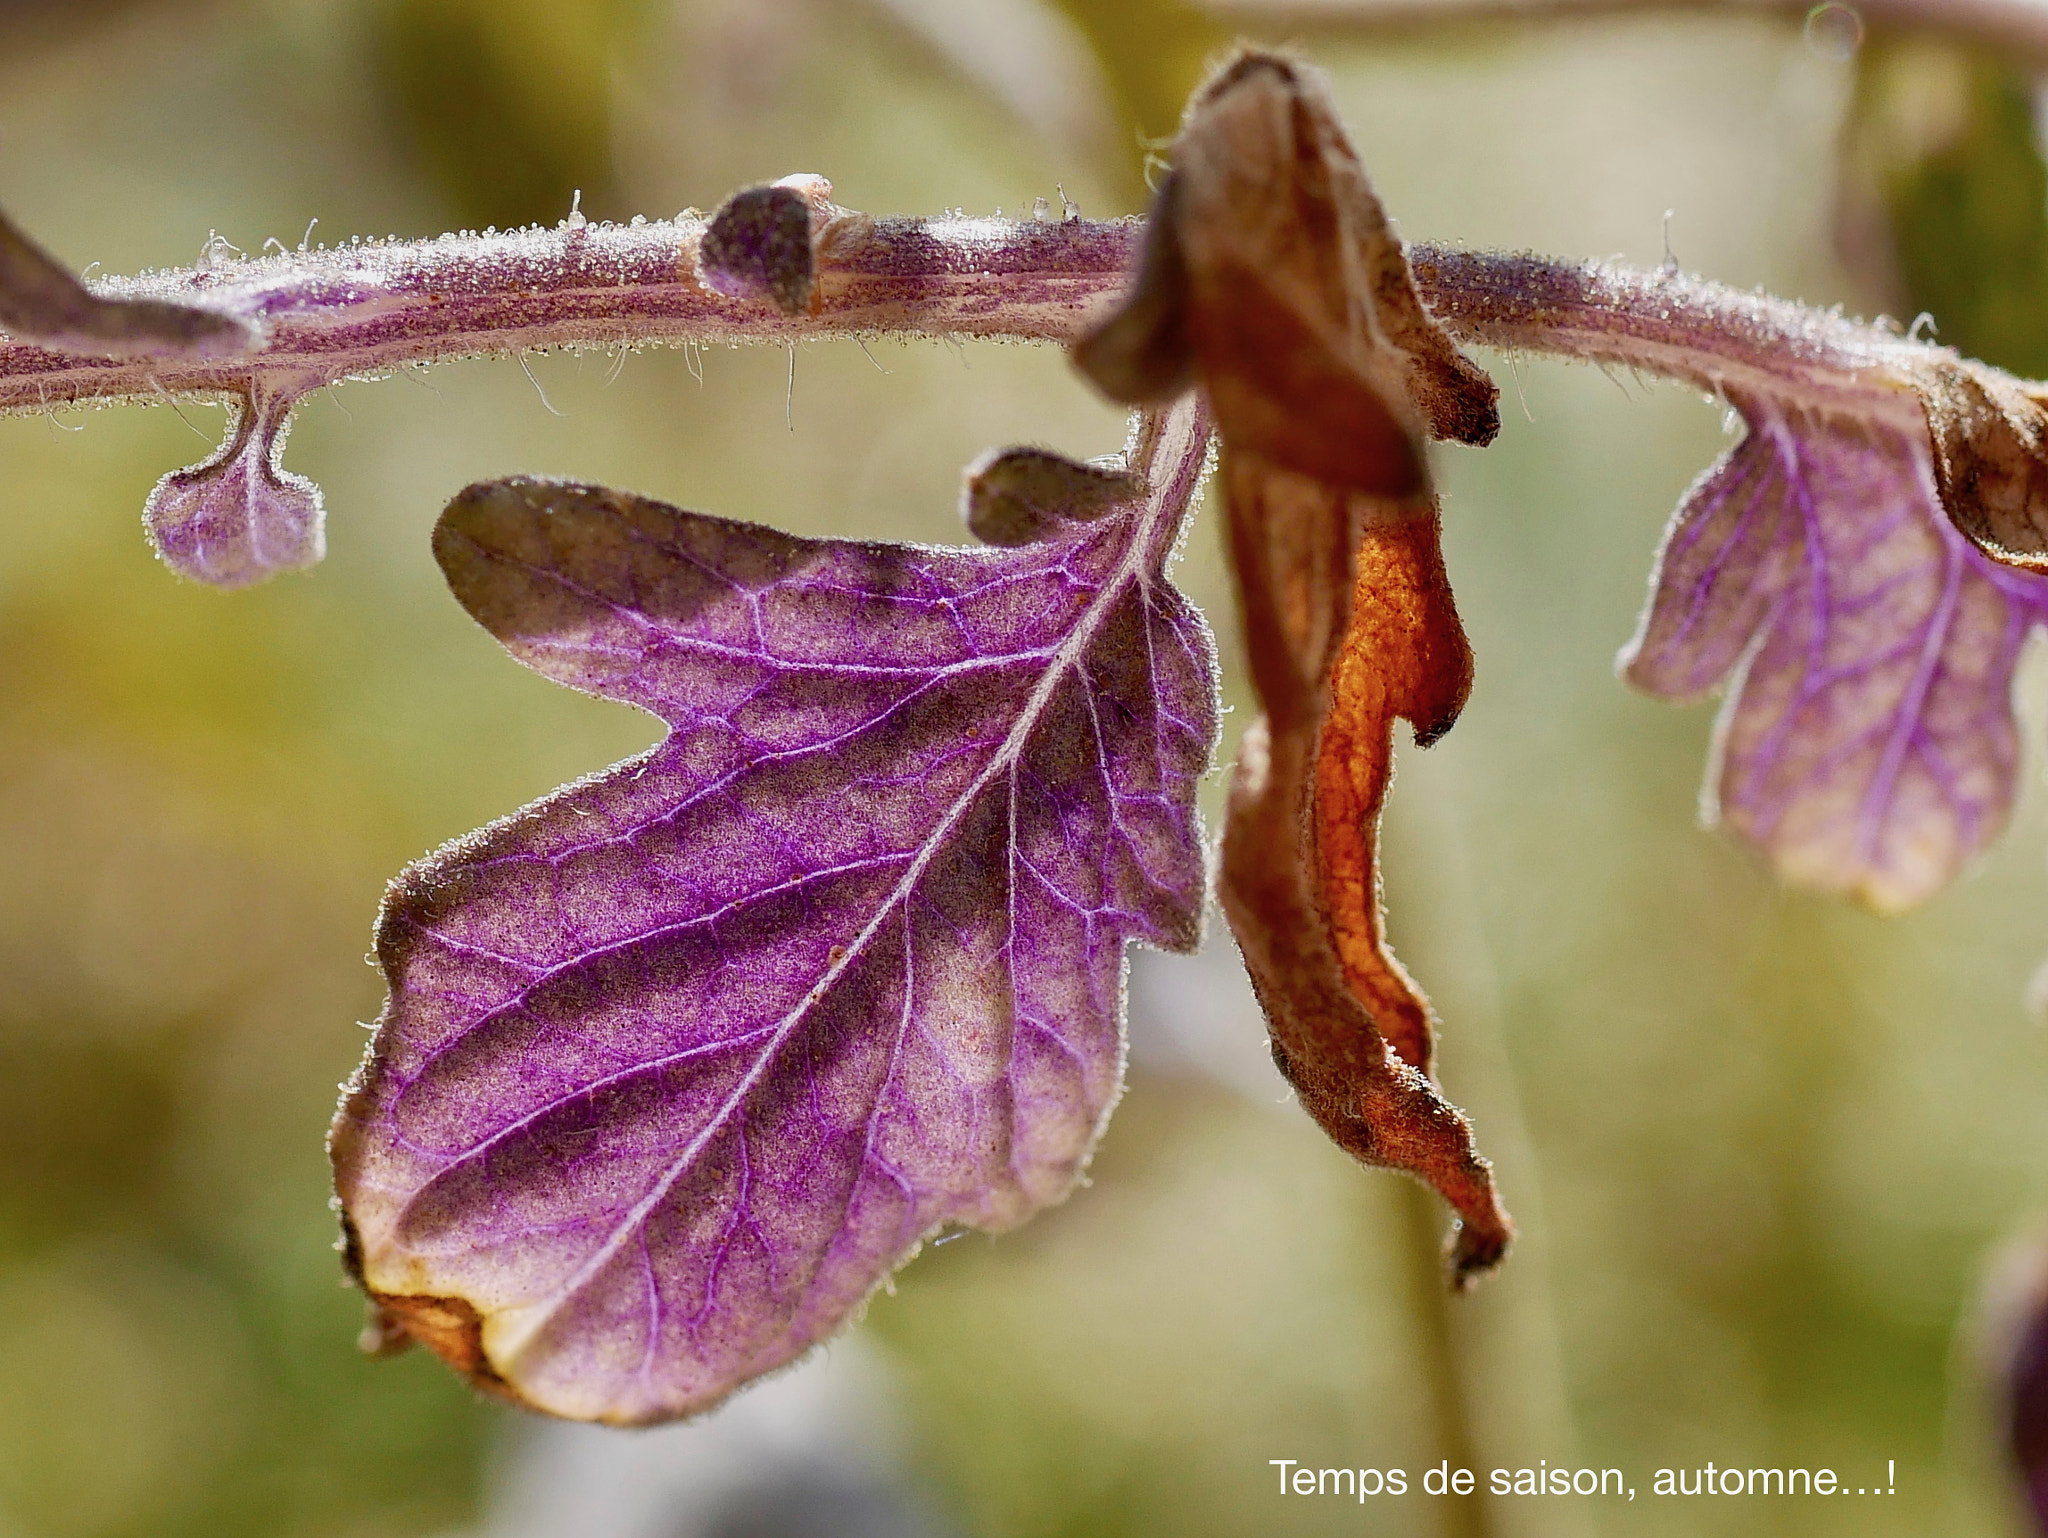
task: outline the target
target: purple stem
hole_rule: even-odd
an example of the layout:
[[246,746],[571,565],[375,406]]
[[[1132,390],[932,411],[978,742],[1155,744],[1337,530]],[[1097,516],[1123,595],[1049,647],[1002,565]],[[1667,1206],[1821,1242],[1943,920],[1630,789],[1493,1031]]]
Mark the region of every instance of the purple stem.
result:
[[1421,294],[1437,318],[1461,340],[1511,351],[1531,351],[1620,364],[1699,385],[1724,396],[1759,394],[1785,401],[1830,405],[1924,427],[1924,414],[1906,376],[1912,362],[1944,350],[1905,338],[1887,322],[1869,324],[1756,292],[1742,292],[1667,267],[1653,272],[1600,262],[1581,263],[1417,245],[1408,250]]
[[[0,341],[0,413],[36,412],[64,404],[246,396],[256,387],[287,383],[291,392],[435,361],[545,348],[694,340],[780,342],[819,334],[900,334],[1070,341],[1121,294],[1144,228],[1139,220],[1042,222],[966,217],[868,220],[820,253],[812,311],[789,317],[765,300],[725,297],[699,279],[697,252],[705,221],[694,216],[624,225],[576,223],[498,234],[371,242],[96,283],[103,296],[163,298],[213,308],[261,327],[264,345],[243,361],[112,360]],[[1889,329],[1664,271],[1417,245],[1409,250],[1424,301],[1462,341],[1618,363],[1725,392],[1751,392],[1860,410],[1916,425],[1923,420],[1900,365],[1936,350]]]
[[96,283],[100,294],[182,300],[248,320],[266,332],[261,350],[242,363],[123,362],[0,342],[0,412],[36,411],[62,403],[246,395],[253,375],[281,373],[302,384],[380,375],[408,365],[553,347],[691,340],[781,342],[811,335],[895,333],[1063,341],[1078,333],[1120,287],[1141,233],[1138,221],[1042,223],[970,218],[874,220],[820,259],[814,313],[788,316],[766,301],[721,295],[699,279],[697,253],[706,222],[689,215],[677,220],[618,225],[577,222],[506,233],[372,242]]

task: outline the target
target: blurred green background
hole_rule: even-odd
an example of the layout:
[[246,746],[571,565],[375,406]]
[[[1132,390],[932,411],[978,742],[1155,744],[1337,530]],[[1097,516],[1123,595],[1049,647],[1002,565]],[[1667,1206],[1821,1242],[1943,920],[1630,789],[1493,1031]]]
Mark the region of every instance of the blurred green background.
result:
[[[1427,1283],[1436,1214],[1395,1177],[1351,1168],[1259,1073],[1259,1021],[1229,1013],[1223,1072],[1171,1044],[1214,972],[1140,971],[1150,1024],[1088,1190],[1015,1235],[950,1243],[914,1263],[860,1329],[894,1386],[907,1470],[954,1530],[993,1538],[1142,1534],[1998,1534],[2010,1529],[1970,1343],[1985,1264],[2048,1195],[2048,1048],[2022,1001],[2048,939],[2047,805],[2036,755],[2010,836],[1947,896],[1895,923],[1780,890],[1694,816],[1711,715],[1634,698],[1611,676],[1667,512],[1724,441],[1718,407],[1653,381],[1488,355],[1504,391],[1501,442],[1443,455],[1449,561],[1480,662],[1473,703],[1442,747],[1403,759],[1388,828],[1392,927],[1446,1020],[1443,1079],[1473,1114],[1527,1238],[1502,1278],[1449,1307]],[[801,350],[787,416],[781,352],[655,353],[537,357],[484,363],[318,394],[302,408],[286,461],[327,489],[331,556],[314,571],[231,597],[176,582],[151,559],[136,516],[156,476],[204,454],[217,409],[129,410],[0,423],[0,1538],[415,1538],[480,1531],[537,1435],[424,1359],[358,1356],[359,1298],[339,1285],[321,1132],[381,996],[363,955],[381,882],[426,849],[651,740],[646,719],[551,687],[508,661],[445,594],[425,543],[438,508],[468,480],[517,470],[579,476],[797,530],[951,540],[958,467],[1005,440],[1104,453],[1123,429],[1044,349],[829,343]],[[238,245],[529,220],[673,212],[792,170],[827,173],[842,204],[880,212],[1020,210],[1061,187],[1091,215],[1141,207],[1140,155],[1229,28],[1172,0],[748,0],[173,0],[33,5],[0,3],[0,202],[67,261],[120,271],[190,262],[213,231]],[[1864,310],[1931,311],[1945,338],[2038,373],[2048,361],[2048,213],[2029,86],[2004,63],[1913,38],[1875,38],[1852,60],[1772,17],[1688,13],[1531,28],[1312,33],[1378,187],[1410,237],[1661,262],[1711,277]],[[1628,1469],[1637,1502],[1283,1499],[1267,1459],[1421,1469],[1444,1457]],[[1887,1500],[1648,1500],[1653,1469],[1706,1462],[1898,1472]],[[1216,622],[1245,720],[1213,521],[1204,518],[1180,574]],[[2021,676],[2028,742],[2039,747],[2048,682],[2037,656]]]

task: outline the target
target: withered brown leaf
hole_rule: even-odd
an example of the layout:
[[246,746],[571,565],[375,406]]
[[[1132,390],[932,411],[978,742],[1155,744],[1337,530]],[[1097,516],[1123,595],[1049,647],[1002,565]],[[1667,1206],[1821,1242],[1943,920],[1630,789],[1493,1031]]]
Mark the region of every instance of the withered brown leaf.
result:
[[1979,362],[1938,355],[1911,375],[1926,411],[1934,447],[1936,480],[1948,515],[1958,528],[1996,560],[2026,569],[2048,569],[2048,384],[2024,381]]
[[[1452,1263],[1459,1279],[1499,1261],[1513,1232],[1467,1124],[1430,1079],[1432,1020],[1427,1000],[1385,945],[1376,857],[1378,822],[1388,780],[1394,720],[1408,719],[1421,741],[1449,727],[1470,683],[1470,659],[1443,574],[1434,508],[1347,497],[1333,505],[1328,488],[1254,461],[1226,465],[1226,495],[1247,640],[1267,714],[1246,733],[1232,785],[1219,880],[1219,894],[1269,1022],[1275,1059],[1323,1131],[1362,1162],[1407,1170],[1434,1185],[1463,1218]],[[1333,638],[1319,668],[1297,644],[1317,632]]]
[[1489,378],[1459,352],[1423,308],[1403,251],[1316,73],[1286,56],[1248,48],[1227,63],[1193,98],[1150,218],[1136,285],[1119,310],[1074,347],[1075,363],[1113,398],[1137,404],[1168,399],[1199,379],[1209,396],[1224,442],[1321,480],[1390,497],[1415,494],[1426,482],[1417,431],[1481,446],[1498,431],[1497,391]]
[[1385,945],[1376,843],[1397,717],[1426,745],[1452,725],[1471,685],[1471,658],[1445,575],[1422,435],[1485,444],[1498,429],[1497,390],[1453,345],[1420,304],[1404,254],[1315,74],[1287,57],[1248,49],[1226,64],[1192,101],[1155,206],[1134,292],[1074,353],[1080,368],[1118,399],[1151,401],[1199,383],[1219,420],[1230,543],[1253,678],[1265,715],[1246,732],[1231,791],[1218,891],[1269,1022],[1275,1059],[1320,1127],[1360,1161],[1409,1171],[1436,1186],[1462,1217],[1451,1264],[1460,1280],[1499,1261],[1513,1232],[1466,1122],[1431,1080],[1432,1018],[1426,998]]

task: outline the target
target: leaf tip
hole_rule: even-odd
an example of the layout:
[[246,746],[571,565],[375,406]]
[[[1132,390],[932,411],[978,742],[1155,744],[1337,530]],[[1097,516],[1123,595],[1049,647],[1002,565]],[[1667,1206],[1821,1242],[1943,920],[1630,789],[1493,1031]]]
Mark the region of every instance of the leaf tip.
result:
[[969,530],[984,543],[1002,547],[1021,546],[1049,539],[1067,524],[1092,522],[1142,499],[1147,488],[1145,478],[1115,462],[1083,462],[1034,446],[1012,446],[988,451],[967,466],[962,478],[961,515]]
[[225,361],[247,356],[261,344],[260,332],[249,322],[221,311],[150,298],[112,298],[96,295],[0,212],[0,328],[18,340],[46,348],[118,358],[159,358],[195,361]]
[[1131,288],[1112,314],[1073,344],[1069,354],[1076,368],[1110,399],[1128,405],[1159,403],[1179,395],[1193,386],[1195,363],[1188,316],[1188,272],[1178,227],[1180,173],[1168,172],[1155,194]]

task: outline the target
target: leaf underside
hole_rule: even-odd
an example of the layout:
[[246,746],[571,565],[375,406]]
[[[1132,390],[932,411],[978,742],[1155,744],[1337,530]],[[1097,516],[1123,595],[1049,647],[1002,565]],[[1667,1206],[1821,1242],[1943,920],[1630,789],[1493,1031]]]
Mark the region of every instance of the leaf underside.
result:
[[471,488],[442,517],[435,548],[459,599],[522,661],[562,683],[650,710],[670,726],[661,745],[431,855],[392,884],[377,945],[391,991],[369,1058],[339,1112],[332,1144],[358,1274],[386,1315],[495,1392],[558,1415],[633,1424],[697,1412],[830,1333],[939,1226],[1007,1227],[1066,1194],[1080,1173],[1121,1083],[1122,948],[1129,938],[1181,950],[1197,942],[1204,873],[1193,793],[1216,739],[1214,664],[1204,623],[1160,572],[1201,470],[1207,429],[1191,402],[1168,416],[1154,459],[1168,468],[1142,506],[1016,550],[957,550],[801,539],[597,489],[518,480]]
[[2010,683],[2024,640],[2048,615],[2048,579],[1987,559],[1944,514],[1928,436],[1878,419],[1797,409],[1766,398],[1736,398],[1748,432],[1689,492],[1667,532],[1640,630],[1621,656],[1624,676],[1653,695],[1683,701],[1728,684],[1704,801],[1706,813],[1761,849],[1783,879],[1856,898],[1880,912],[1902,912],[1936,893],[1997,835],[2013,803],[2018,752]]

